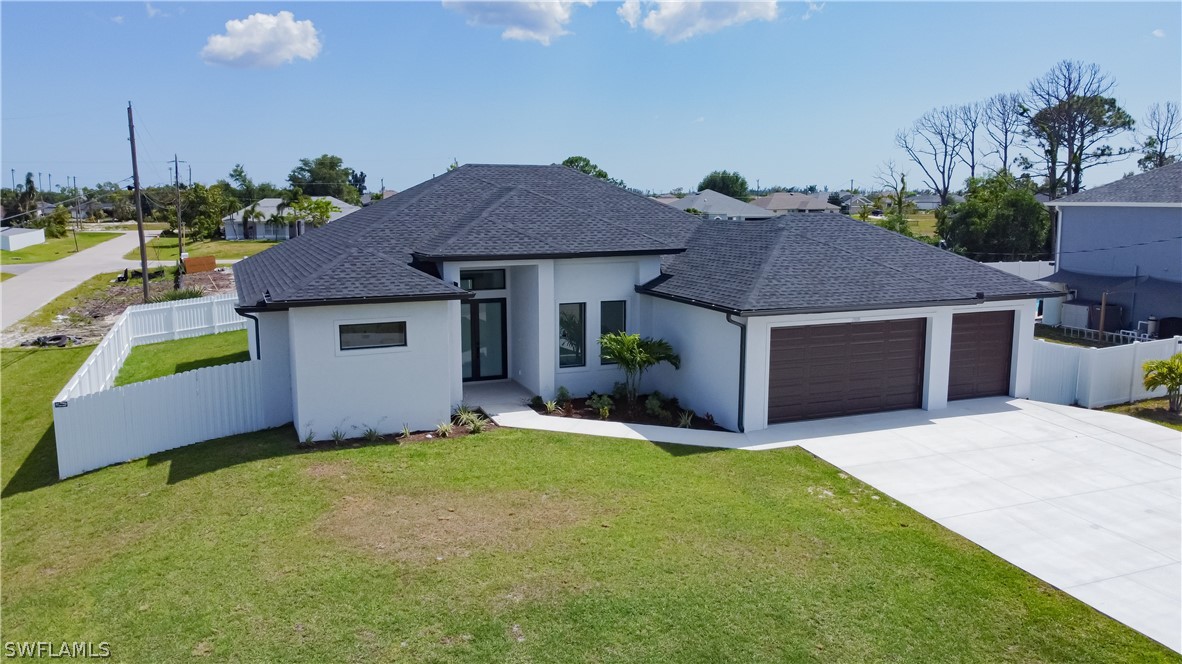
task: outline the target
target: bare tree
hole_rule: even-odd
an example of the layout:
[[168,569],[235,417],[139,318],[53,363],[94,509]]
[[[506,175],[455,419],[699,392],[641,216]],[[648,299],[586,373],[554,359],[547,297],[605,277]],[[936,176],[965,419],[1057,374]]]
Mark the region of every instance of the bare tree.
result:
[[957,162],[961,160],[961,153],[965,146],[965,139],[957,107],[946,106],[929,111],[916,121],[910,129],[902,130],[896,134],[896,143],[924,173],[925,181],[939,197],[941,206],[947,204]]
[[976,178],[978,147],[978,134],[984,119],[984,104],[976,101],[958,106],[958,113],[961,126],[960,130],[964,140],[964,145],[959,158],[970,169],[970,178]]
[[1036,153],[1045,166],[1046,188],[1051,198],[1057,198],[1060,192],[1068,194],[1078,193],[1081,189],[1083,172],[1090,168],[1122,159],[1132,152],[1132,148],[1114,149],[1106,142],[1111,138],[1132,128],[1134,121],[1108,94],[1115,85],[1113,80],[1095,64],[1064,60],[1029,85],[1025,112],[1028,122],[1025,135],[1037,145]]
[[899,169],[893,160],[887,160],[878,170],[876,174],[876,181],[882,192],[879,197],[879,203],[884,209],[903,217],[913,205],[908,200],[907,173]]
[[1025,121],[1022,114],[1023,102],[1021,93],[1001,93],[990,98],[985,104],[983,124],[987,135],[992,144],[993,149],[984,153],[988,155],[996,155],[1002,164],[1000,170],[1008,171],[1010,166],[1010,150],[1018,140]]
[[1171,101],[1163,105],[1155,103],[1150,106],[1144,122],[1146,135],[1141,145],[1144,155],[1137,163],[1143,171],[1147,171],[1176,162],[1180,158],[1175,152],[1176,148],[1175,143],[1182,138],[1182,121],[1178,105]]

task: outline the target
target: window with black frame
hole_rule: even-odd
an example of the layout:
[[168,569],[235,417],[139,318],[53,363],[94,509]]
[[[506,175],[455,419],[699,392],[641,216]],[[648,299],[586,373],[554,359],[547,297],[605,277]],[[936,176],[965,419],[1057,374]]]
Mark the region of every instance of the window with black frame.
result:
[[[626,301],[601,301],[600,306],[600,335],[618,332],[626,332]],[[599,362],[603,365],[611,365],[616,363],[604,358],[601,354]]]
[[581,367],[586,365],[585,350],[586,329],[585,318],[585,303],[565,303],[559,305],[559,367]]
[[355,324],[343,324],[339,326],[339,346],[342,351],[351,350],[407,346],[406,321],[392,322],[361,323]]

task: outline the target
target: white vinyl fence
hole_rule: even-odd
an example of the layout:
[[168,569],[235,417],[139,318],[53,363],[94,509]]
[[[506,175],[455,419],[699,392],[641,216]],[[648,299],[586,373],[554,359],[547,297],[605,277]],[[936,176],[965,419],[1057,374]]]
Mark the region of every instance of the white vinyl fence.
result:
[[236,298],[233,294],[129,307],[55,399],[53,405],[59,476],[64,478],[105,466],[204,440],[253,431],[280,424],[266,421],[259,363],[254,361],[204,368],[115,388],[111,386],[130,350],[137,345],[246,328],[247,321],[233,310]]
[[1055,272],[1055,263],[1051,261],[1006,261],[1004,262],[987,262],[983,264],[1028,280],[1036,280],[1049,276]]
[[1089,348],[1054,343],[1039,339],[1035,340],[1033,356],[1031,400],[1095,408],[1164,396],[1165,390],[1146,391],[1142,384],[1143,371],[1142,366],[1146,361],[1167,358],[1182,351],[1182,336],[1169,339],[1147,342],[1135,342],[1126,345],[1104,348]]

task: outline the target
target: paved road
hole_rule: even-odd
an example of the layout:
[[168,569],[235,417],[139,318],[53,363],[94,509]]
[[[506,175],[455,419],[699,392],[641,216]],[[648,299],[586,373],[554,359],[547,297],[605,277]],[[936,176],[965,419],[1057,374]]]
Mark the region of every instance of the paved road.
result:
[[[98,273],[137,266],[138,262],[125,260],[122,256],[139,245],[136,232],[126,232],[120,237],[112,239],[60,260],[38,264],[22,265],[17,275],[0,284],[0,329],[5,329],[32,313],[47,303]],[[157,231],[146,233],[149,238],[157,236]],[[4,265],[3,271],[18,272]]]

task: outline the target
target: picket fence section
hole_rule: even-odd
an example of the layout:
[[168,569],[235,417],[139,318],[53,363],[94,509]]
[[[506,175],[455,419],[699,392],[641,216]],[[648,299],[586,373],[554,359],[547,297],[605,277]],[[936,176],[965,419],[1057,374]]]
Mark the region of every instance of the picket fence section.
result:
[[131,349],[138,345],[246,328],[247,320],[234,311],[236,297],[232,294],[129,307],[54,400],[53,407],[59,476],[65,478],[107,465],[210,439],[254,431],[275,425],[266,421],[260,364],[254,361],[204,368],[120,387],[111,387]]
[[228,331],[245,329],[247,320],[237,314],[233,307],[237,299],[235,294],[221,295],[162,303],[130,306],[118,319],[115,324],[55,399],[61,401],[107,389],[112,386],[120,368],[132,348],[138,345]]
[[1182,337],[1103,348],[1090,348],[1053,343],[1040,339],[1035,341],[1032,370],[1031,400],[1095,408],[1141,400],[1165,395],[1164,389],[1145,390],[1143,386],[1143,364],[1149,360],[1164,359],[1182,351]]

